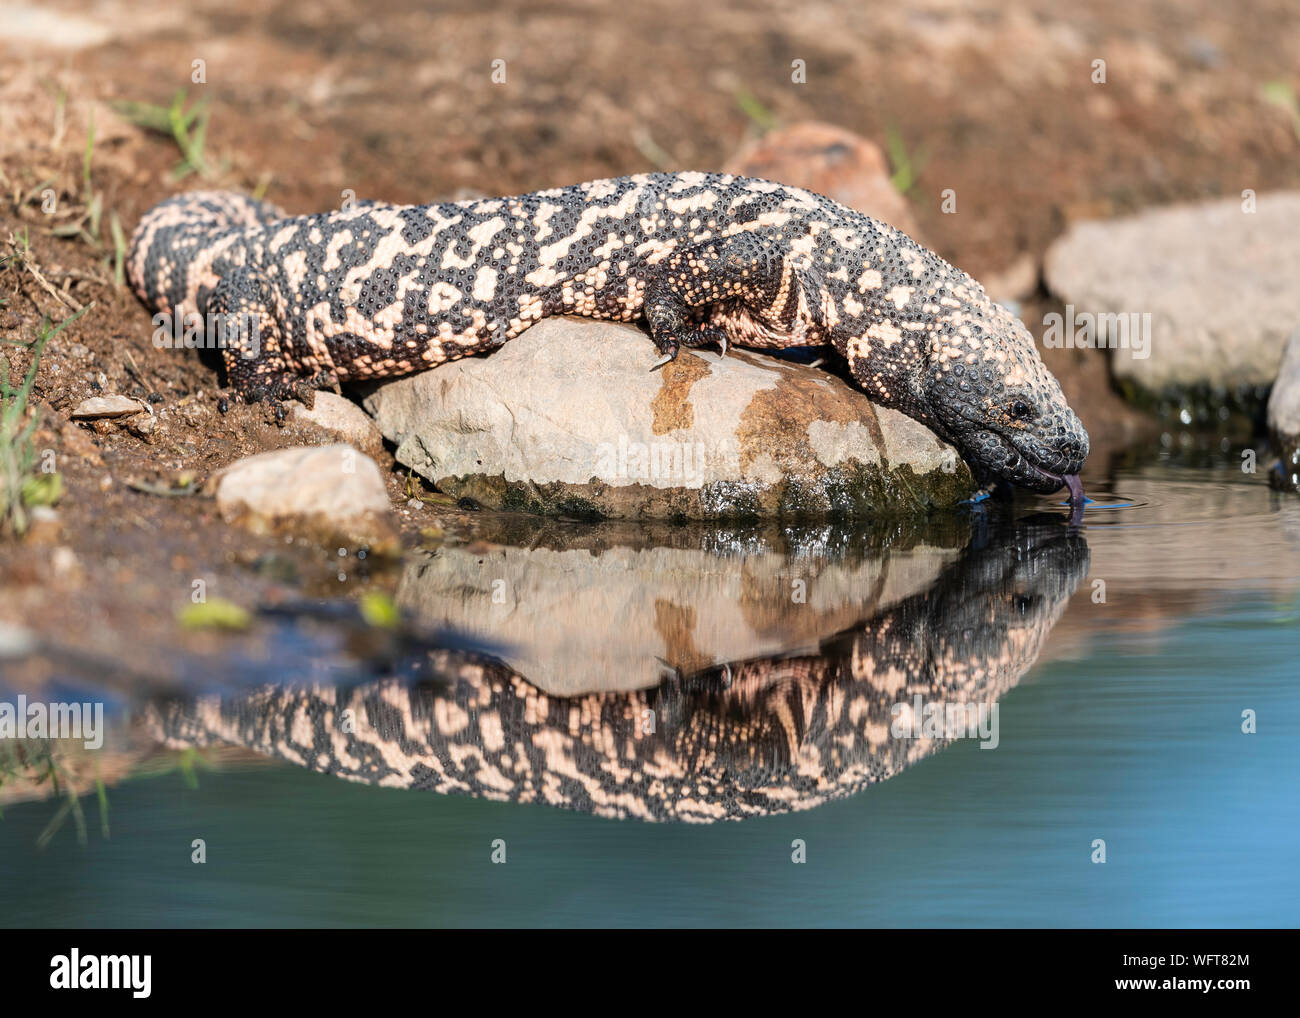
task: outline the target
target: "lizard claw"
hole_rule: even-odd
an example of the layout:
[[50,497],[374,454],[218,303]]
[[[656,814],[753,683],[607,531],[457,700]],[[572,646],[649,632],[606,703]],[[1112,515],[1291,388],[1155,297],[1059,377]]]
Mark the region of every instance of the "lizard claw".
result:
[[651,366],[650,371],[653,372],[661,368],[667,364],[675,360],[677,351],[675,349],[671,352],[665,354]]
[[728,344],[727,334],[723,333],[719,340],[720,353],[719,360],[725,358],[729,347]]

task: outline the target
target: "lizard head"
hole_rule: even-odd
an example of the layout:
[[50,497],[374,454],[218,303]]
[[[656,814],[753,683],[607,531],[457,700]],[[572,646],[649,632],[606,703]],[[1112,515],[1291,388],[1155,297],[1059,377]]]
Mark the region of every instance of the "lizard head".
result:
[[921,400],[940,433],[957,447],[981,481],[1003,480],[1039,493],[1049,493],[1067,485],[1074,500],[1082,501],[1082,488],[1077,476],[1089,452],[1089,437],[1078,417],[1069,406],[1057,381],[1040,359],[1031,334],[1015,316],[977,291],[981,299],[965,302],[932,332]]

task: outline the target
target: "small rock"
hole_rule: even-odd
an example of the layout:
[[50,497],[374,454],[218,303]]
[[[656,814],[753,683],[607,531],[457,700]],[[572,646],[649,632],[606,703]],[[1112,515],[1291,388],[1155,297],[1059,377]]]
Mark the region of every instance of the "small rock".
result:
[[195,402],[178,406],[178,413],[183,422],[191,428],[198,428],[204,426],[212,415],[212,411],[207,403]]
[[905,198],[893,188],[887,162],[877,145],[850,131],[827,123],[808,121],[773,130],[737,153],[725,167],[725,172],[766,179],[816,192],[889,224],[918,240],[920,233]]
[[1280,461],[1273,475],[1281,487],[1300,492],[1300,328],[1296,328],[1288,340],[1281,365],[1269,399],[1267,410],[1268,427],[1280,454]]
[[129,431],[147,442],[152,442],[158,419],[152,414],[135,416],[125,420],[124,425]]
[[70,414],[71,418],[77,420],[92,420],[121,418],[144,412],[150,412],[150,406],[143,400],[121,395],[109,395],[89,398],[81,402]]
[[76,14],[46,10],[37,5],[15,4],[4,7],[5,39],[21,45],[57,49],[72,52],[100,45],[113,37],[113,30],[107,25]]
[[19,625],[0,619],[0,659],[23,657],[33,652],[37,643],[35,635],[29,630]]
[[304,530],[331,544],[365,545],[386,554],[397,551],[386,488],[378,466],[368,456],[345,444],[323,446],[289,448],[246,457],[221,470],[211,481],[222,517],[262,533],[282,527]]
[[[1176,396],[1202,388],[1263,391],[1277,375],[1285,342],[1300,317],[1300,191],[1258,195],[1254,212],[1244,211],[1242,198],[1173,206],[1118,220],[1077,224],[1051,246],[1044,262],[1048,287],[1070,306],[1077,324],[1079,314],[1118,314],[1137,324],[1139,342],[1117,349],[1112,336],[1110,354],[1115,377],[1153,395]],[[1149,332],[1142,327],[1142,315],[1149,315]]]
[[351,401],[330,391],[317,391],[314,397],[314,406],[310,410],[300,404],[294,405],[294,419],[311,423],[336,436],[342,441],[370,454],[379,454],[383,448],[383,438],[375,422],[361,408]]
[[64,578],[78,575],[81,571],[80,561],[73,550],[64,544],[51,549],[50,562],[53,575],[60,578]]
[[627,325],[567,318],[543,320],[486,358],[465,358],[379,386],[365,402],[386,437],[398,445],[395,457],[465,505],[582,517],[706,519],[896,515],[953,505],[970,494],[974,481],[956,451],[923,426],[893,410],[877,407],[860,391],[824,371],[737,349],[721,359],[713,352],[684,350],[658,373],[648,370],[658,355],[646,334]]

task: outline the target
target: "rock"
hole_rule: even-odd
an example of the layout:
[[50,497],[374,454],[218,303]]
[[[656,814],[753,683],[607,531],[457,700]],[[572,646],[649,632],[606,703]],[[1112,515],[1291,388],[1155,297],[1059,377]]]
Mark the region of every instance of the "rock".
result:
[[20,625],[0,619],[0,660],[7,658],[20,658],[32,653],[36,648],[38,642],[34,633]]
[[1076,323],[1080,314],[1124,314],[1139,326],[1139,341],[1118,349],[1119,329],[1107,329],[1114,375],[1132,394],[1175,397],[1185,393],[1234,391],[1244,400],[1258,399],[1277,374],[1285,341],[1300,317],[1300,191],[1258,196],[1254,213],[1245,212],[1240,198],[1173,206],[1114,221],[1079,223],[1053,244],[1046,255],[1045,276],[1049,288],[1072,308]]
[[123,423],[128,431],[145,441],[151,443],[154,439],[154,435],[157,428],[157,418],[152,414],[141,414],[125,419]]
[[78,578],[82,572],[82,567],[80,561],[74,551],[66,545],[61,545],[53,548],[50,555],[50,565],[53,576],[57,578]]
[[919,240],[919,230],[904,197],[893,188],[886,158],[875,144],[850,131],[827,123],[808,121],[773,130],[737,153],[724,168],[726,172],[772,180],[816,192],[889,224]]
[[349,547],[366,546],[379,553],[396,553],[398,546],[390,515],[390,504],[385,483],[375,462],[347,444],[289,448],[246,457],[221,470],[210,482],[222,517],[260,533],[283,529],[303,531],[323,541]]
[[546,319],[486,357],[462,359],[379,386],[365,401],[386,437],[397,444],[396,458],[456,498],[469,498],[486,507],[586,517],[707,519],[895,515],[954,505],[974,489],[969,469],[954,450],[926,428],[895,411],[874,406],[864,394],[824,371],[734,348],[723,360],[714,352],[682,350],[675,362],[652,374],[657,353],[646,334],[630,326],[577,319]]
[[119,419],[142,413],[152,413],[148,403],[137,398],[120,395],[101,396],[85,399],[71,412],[70,417],[75,420]]
[[294,404],[294,419],[308,422],[334,435],[341,441],[371,455],[383,452],[383,438],[376,424],[359,406],[348,399],[329,391],[317,391],[314,397],[314,406],[310,410],[300,404]]
[[19,45],[55,48],[72,52],[100,45],[113,36],[111,27],[76,14],[46,10],[36,5],[5,5],[4,12],[6,40]]
[[1287,343],[1277,377],[1274,383],[1267,410],[1269,428],[1276,435],[1288,441],[1300,440],[1300,326],[1291,335]]
[[1268,428],[1280,454],[1280,460],[1273,475],[1279,486],[1291,491],[1300,491],[1300,328],[1296,328],[1288,340],[1281,365],[1268,402],[1267,411]]
[[[502,646],[499,658],[551,695],[647,688],[660,683],[665,667],[689,674],[718,664],[811,647],[889,606],[930,587],[943,568],[960,554],[960,535],[945,542],[933,528],[891,526],[888,556],[855,524],[799,529],[764,523],[742,531],[744,554],[719,553],[739,532],[702,525],[612,521],[583,531],[561,521],[529,520],[520,525],[487,521],[474,545],[444,545],[433,555],[409,555],[394,598],[421,625],[472,634]],[[592,621],[618,619],[619,638],[611,641],[608,627]]]

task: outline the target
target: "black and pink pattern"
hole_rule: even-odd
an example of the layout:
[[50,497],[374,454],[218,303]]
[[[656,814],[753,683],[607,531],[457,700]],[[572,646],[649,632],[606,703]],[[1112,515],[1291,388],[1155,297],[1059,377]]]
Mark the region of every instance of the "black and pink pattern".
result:
[[329,213],[291,217],[267,204],[231,193],[197,192],[169,199],[148,212],[135,231],[127,264],[135,292],[156,312],[246,317],[257,331],[256,356],[244,356],[234,341],[224,351],[231,386],[246,401],[309,398],[312,386],[397,376],[498,347],[545,317],[571,314],[618,321],[643,320],[666,361],[684,347],[737,344],[766,349],[829,343],[846,359],[852,375],[874,401],[906,412],[958,446],[980,477],[1052,492],[1078,473],[1088,451],[1087,434],[1039,357],[1026,327],[966,275],[894,228],[812,192],[755,179],[699,171],[619,177],[507,197],[408,207],[371,203]]

